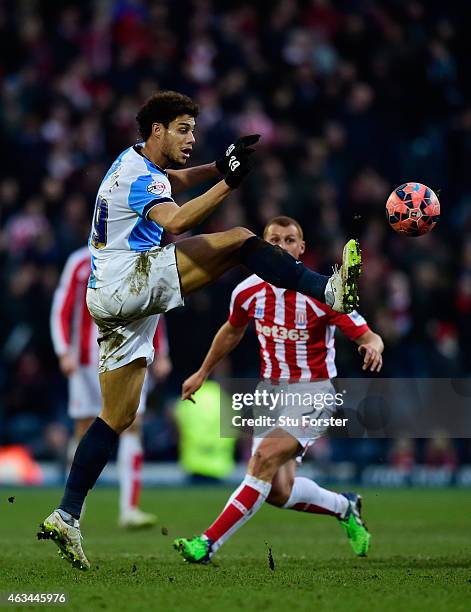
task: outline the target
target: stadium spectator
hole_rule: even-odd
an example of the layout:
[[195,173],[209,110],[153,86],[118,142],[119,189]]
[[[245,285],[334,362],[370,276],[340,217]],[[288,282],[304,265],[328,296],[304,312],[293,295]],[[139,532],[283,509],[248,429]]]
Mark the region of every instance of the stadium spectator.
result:
[[[304,261],[328,273],[344,237],[353,232],[364,241],[365,274],[362,290],[362,311],[386,339],[388,354],[385,376],[468,376],[471,372],[471,183],[469,169],[471,116],[465,23],[465,2],[443,10],[439,2],[411,2],[340,3],[294,0],[290,2],[185,2],[185,19],[181,19],[179,2],[118,0],[57,3],[5,2],[0,3],[0,136],[4,158],[0,171],[0,263],[4,294],[0,306],[0,409],[6,417],[0,443],[15,442],[21,417],[35,432],[30,416],[44,425],[58,420],[65,403],[65,387],[60,381],[45,323],[57,277],[68,255],[82,242],[101,177],[116,155],[137,138],[133,116],[144,98],[156,88],[173,88],[191,95],[205,108],[198,126],[196,163],[212,158],[220,146],[240,131],[263,132],[264,159],[245,185],[201,230],[217,231],[238,222],[260,231],[268,218],[283,213],[300,219],[311,247]],[[172,378],[174,390],[202,359],[202,350],[224,318],[226,297],[239,279],[234,273],[188,302],[188,311],[169,315],[170,342],[175,370]],[[444,214],[433,235],[405,241],[389,230],[384,220],[384,200],[395,185],[413,178],[440,190]],[[258,369],[254,350],[243,360],[235,353],[232,362],[234,375],[246,375]],[[196,313],[206,318],[191,355],[182,354]],[[338,357],[342,375],[358,375],[357,365]]]

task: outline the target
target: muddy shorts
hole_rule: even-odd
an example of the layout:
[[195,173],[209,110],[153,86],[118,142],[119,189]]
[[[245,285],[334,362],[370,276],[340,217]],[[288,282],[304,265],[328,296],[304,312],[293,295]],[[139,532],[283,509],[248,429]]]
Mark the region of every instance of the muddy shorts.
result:
[[[158,322],[159,315],[184,304],[180,284],[176,262],[175,245],[171,244],[163,248],[157,248],[144,253],[133,254],[132,265],[129,265],[129,253],[114,255],[112,261],[114,270],[126,270],[126,275],[114,282],[101,288],[87,289],[87,305],[92,316],[98,326],[99,360],[99,371],[103,372],[121,367],[139,358],[145,357],[148,366],[152,363],[154,356],[153,341]],[[123,259],[121,268],[119,258]]]

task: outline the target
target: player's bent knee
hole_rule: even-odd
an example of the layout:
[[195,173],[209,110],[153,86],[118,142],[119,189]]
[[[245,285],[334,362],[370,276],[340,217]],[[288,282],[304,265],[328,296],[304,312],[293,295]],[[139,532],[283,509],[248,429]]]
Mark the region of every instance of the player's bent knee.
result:
[[272,487],[266,501],[271,505],[278,507],[283,507],[291,496],[292,489],[294,482],[294,477],[285,479],[281,482],[275,479]]
[[268,504],[278,507],[283,507],[288,500],[290,496],[290,491],[286,488],[276,489],[272,488],[269,495],[266,500]]
[[255,451],[251,461],[254,475],[272,473],[274,474],[283,461],[279,453],[271,449],[266,449],[260,448]]
[[254,236],[254,233],[246,228],[241,226],[237,226],[228,231],[234,236],[234,241],[240,246],[250,237]]

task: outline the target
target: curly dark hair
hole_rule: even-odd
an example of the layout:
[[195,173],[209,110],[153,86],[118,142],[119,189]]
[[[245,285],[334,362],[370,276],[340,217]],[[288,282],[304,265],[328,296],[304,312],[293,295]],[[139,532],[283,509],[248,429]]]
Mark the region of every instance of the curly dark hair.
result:
[[199,107],[192,99],[185,95],[174,91],[167,90],[158,92],[149,97],[137,113],[136,118],[140,135],[144,141],[150,137],[153,123],[161,123],[166,127],[177,117],[181,115],[186,114],[196,118],[199,112]]

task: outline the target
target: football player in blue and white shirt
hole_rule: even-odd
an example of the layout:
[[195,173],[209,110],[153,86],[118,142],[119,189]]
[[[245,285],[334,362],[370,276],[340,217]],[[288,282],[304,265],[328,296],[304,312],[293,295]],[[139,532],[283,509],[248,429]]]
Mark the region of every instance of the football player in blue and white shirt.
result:
[[[159,315],[184,303],[184,297],[214,281],[232,267],[243,264],[253,273],[275,286],[295,290],[325,302],[338,312],[349,312],[357,306],[357,285],[361,260],[357,242],[351,239],[344,248],[342,266],[330,277],[320,275],[310,270],[286,252],[241,227],[218,233],[194,236],[160,248],[163,230],[178,235],[197,226],[213,212],[250,171],[249,157],[260,136],[256,135],[242,137],[228,147],[224,156],[216,162],[193,168],[174,170],[168,168],[173,165],[184,166],[189,159],[195,142],[194,131],[199,108],[190,98],[177,92],[165,91],[156,93],[141,107],[136,118],[142,142],[127,149],[114,162],[99,187],[89,243],[92,259],[92,267],[87,295],[88,308],[99,328],[100,362],[99,366],[102,397],[102,411],[79,443],[59,507],[42,522],[39,537],[54,540],[64,558],[80,569],[88,569],[90,565],[82,550],[79,520],[84,499],[106,464],[120,435],[134,420],[147,365],[153,360],[153,338]],[[172,194],[221,176],[221,180],[203,194],[180,206],[175,203]],[[250,483],[262,494],[267,493],[266,466],[261,465],[260,472],[250,475]]]

